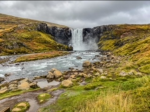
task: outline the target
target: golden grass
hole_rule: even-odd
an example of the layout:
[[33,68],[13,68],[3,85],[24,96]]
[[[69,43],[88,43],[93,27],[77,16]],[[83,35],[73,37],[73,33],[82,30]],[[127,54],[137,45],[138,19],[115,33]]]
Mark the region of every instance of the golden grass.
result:
[[15,60],[15,62],[19,62],[30,61],[44,59],[51,58],[59,56],[61,56],[69,54],[69,52],[61,51],[53,51],[44,53],[32,54],[19,57]]
[[81,110],[75,111],[78,112],[132,112],[131,108],[132,106],[132,98],[124,93],[123,92],[117,93],[119,94],[112,93],[112,91],[105,93],[94,100],[93,100],[86,102],[85,106],[80,109]]

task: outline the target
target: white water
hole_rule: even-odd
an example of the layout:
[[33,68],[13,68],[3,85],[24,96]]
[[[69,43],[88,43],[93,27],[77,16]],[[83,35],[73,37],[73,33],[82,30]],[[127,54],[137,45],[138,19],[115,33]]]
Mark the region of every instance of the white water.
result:
[[92,40],[92,36],[90,40],[88,40],[88,43],[84,43],[83,40],[83,29],[79,28],[81,29],[71,29],[72,35],[72,42],[71,40],[72,46],[74,51],[78,51],[93,50],[97,50],[98,48],[96,43],[95,40]]
[[73,50],[78,50],[79,51],[80,50],[84,50],[83,35],[83,29],[71,29],[72,33],[72,44]]

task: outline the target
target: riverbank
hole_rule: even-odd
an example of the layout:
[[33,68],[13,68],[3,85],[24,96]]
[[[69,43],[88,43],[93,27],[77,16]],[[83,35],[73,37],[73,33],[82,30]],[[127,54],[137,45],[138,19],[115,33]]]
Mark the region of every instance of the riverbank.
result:
[[45,59],[52,58],[60,56],[64,56],[65,55],[70,54],[70,52],[64,51],[52,51],[50,52],[40,53],[27,55],[18,57],[14,62],[17,63],[18,62],[22,62],[31,61]]

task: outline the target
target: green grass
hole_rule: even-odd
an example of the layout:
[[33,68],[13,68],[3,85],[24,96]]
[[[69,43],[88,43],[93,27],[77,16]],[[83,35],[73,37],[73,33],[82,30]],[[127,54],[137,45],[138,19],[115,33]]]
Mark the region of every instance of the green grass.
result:
[[39,88],[37,89],[30,89],[27,91],[23,91],[19,90],[15,91],[11,91],[1,94],[0,95],[0,100],[3,99],[14,96],[23,94],[24,93],[35,91],[41,89]]
[[49,98],[53,97],[48,93],[41,93],[43,94],[39,94],[37,98],[39,103],[43,103],[49,100]]

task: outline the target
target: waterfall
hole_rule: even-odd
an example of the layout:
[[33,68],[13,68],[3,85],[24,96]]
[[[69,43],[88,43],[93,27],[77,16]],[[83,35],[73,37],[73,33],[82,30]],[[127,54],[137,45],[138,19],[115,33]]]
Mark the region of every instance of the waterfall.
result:
[[83,40],[83,29],[79,28],[81,29],[77,28],[79,29],[71,29],[72,35],[71,46],[72,44],[73,50],[77,51],[92,50],[96,50],[98,48],[97,45],[94,40],[90,39],[92,40],[88,40],[89,42],[88,43],[84,43]]

